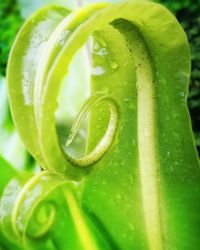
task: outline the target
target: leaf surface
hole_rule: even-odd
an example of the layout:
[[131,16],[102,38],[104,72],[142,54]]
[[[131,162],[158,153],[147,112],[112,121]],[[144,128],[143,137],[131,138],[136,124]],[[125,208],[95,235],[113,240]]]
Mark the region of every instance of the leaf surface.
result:
[[[188,42],[185,33],[173,15],[165,8],[160,5],[146,1],[129,1],[113,5],[105,4],[93,4],[69,14],[63,8],[51,7],[42,9],[26,22],[16,40],[10,56],[8,71],[9,97],[13,116],[19,132],[28,149],[40,163],[44,169],[67,180],[79,181],[80,185],[76,192],[81,192],[78,197],[79,205],[73,207],[74,201],[69,191],[68,202],[71,217],[84,250],[88,248],[82,238],[84,232],[88,239],[89,249],[101,249],[102,244],[107,244],[108,249],[191,249],[195,249],[199,242],[200,174],[199,162],[195,148],[186,100],[188,93],[188,82],[190,75],[190,55]],[[80,120],[91,110],[87,143],[87,154],[81,158],[76,159],[67,154],[66,145],[60,143],[55,114],[58,107],[57,98],[63,80],[69,70],[71,61],[77,52],[87,41],[91,35],[93,39],[91,93],[89,100],[75,120],[70,140],[73,138]],[[87,220],[91,223],[83,223],[83,231],[78,227],[74,215]],[[92,228],[96,228],[104,243],[95,240]],[[17,221],[21,205],[26,203],[21,200],[13,221]],[[100,96],[102,100],[96,105],[96,95]],[[101,96],[107,96],[105,101]],[[15,228],[19,231],[18,224]],[[48,187],[49,193],[52,187]],[[26,225],[22,232],[26,231]]]

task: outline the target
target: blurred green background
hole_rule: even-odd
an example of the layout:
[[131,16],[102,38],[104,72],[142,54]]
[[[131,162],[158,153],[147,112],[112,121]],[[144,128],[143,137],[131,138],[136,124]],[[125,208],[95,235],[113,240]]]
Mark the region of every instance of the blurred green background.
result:
[[[37,171],[39,168],[33,159],[28,153],[19,138],[13,124],[7,99],[5,75],[6,73],[6,66],[10,49],[17,32],[27,17],[40,7],[47,4],[58,4],[66,6],[71,9],[75,9],[82,5],[90,3],[99,2],[101,1],[87,0],[26,0],[2,0],[0,3],[0,157],[5,159],[18,170],[22,170]],[[165,5],[174,13],[186,32],[190,43],[192,59],[192,71],[190,85],[190,92],[188,100],[188,104],[192,120],[192,124],[196,143],[199,154],[200,154],[200,0],[193,1],[189,0],[179,0],[175,1],[171,0],[160,0],[159,2]],[[110,0],[107,2],[119,2],[119,0]]]

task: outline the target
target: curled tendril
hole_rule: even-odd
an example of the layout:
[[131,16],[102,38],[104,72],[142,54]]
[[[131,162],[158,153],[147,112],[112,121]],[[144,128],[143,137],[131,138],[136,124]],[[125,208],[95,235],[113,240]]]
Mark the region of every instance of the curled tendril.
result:
[[[47,42],[47,45],[41,53],[41,57],[39,61],[39,67],[34,60],[36,77],[30,69],[23,73],[22,85],[26,80],[26,86],[32,88],[31,85],[35,83],[34,92],[31,96],[26,92],[25,97],[25,105],[29,105],[32,101],[34,106],[33,111],[29,110],[28,119],[30,123],[31,118],[34,122],[30,129],[33,135],[33,139],[38,138],[39,144],[35,143],[27,145],[30,151],[47,171],[43,171],[22,183],[15,196],[11,199],[10,187],[13,186],[9,184],[3,196],[1,204],[1,223],[5,230],[3,230],[7,237],[13,236],[13,241],[17,244],[21,244],[22,241],[25,246],[30,241],[36,240],[47,235],[55,223],[57,214],[55,199],[51,200],[46,199],[50,195],[61,186],[69,187],[63,196],[67,204],[70,200],[69,211],[74,221],[77,215],[82,224],[80,231],[76,222],[77,231],[86,235],[81,237],[82,245],[91,245],[91,248],[96,249],[95,241],[88,230],[88,226],[80,209],[72,190],[76,190],[77,182],[70,181],[63,176],[62,165],[64,165],[64,169],[75,166],[84,167],[91,165],[101,159],[108,150],[116,134],[119,116],[117,103],[110,94],[103,92],[97,92],[90,97],[83,106],[75,120],[66,143],[66,147],[71,144],[79,128],[81,122],[92,109],[104,103],[109,106],[110,117],[107,129],[104,135],[93,151],[81,158],[77,159],[71,158],[61,147],[54,153],[58,160],[56,164],[58,168],[53,164],[51,164],[52,157],[46,157],[46,150],[50,148],[44,144],[47,141],[42,139],[44,130],[43,126],[46,122],[43,121],[43,107],[45,103],[45,92],[49,87],[47,79],[54,61],[68,41],[70,34],[74,32],[78,27],[75,21],[78,15],[82,15],[86,21],[94,11],[108,6],[104,4],[92,5],[79,11],[75,15],[72,14],[65,18],[69,12],[61,8],[47,8],[38,12],[38,16],[43,18],[49,12],[59,13],[60,17],[56,20],[46,20],[47,24],[51,23],[52,27],[48,36],[42,39],[40,43]],[[22,32],[19,37],[28,26],[33,24],[36,16],[32,16],[22,29]],[[35,50],[35,43],[38,39],[34,38],[30,41],[30,51]],[[4,207],[9,205],[8,199],[12,200],[9,209]],[[53,108],[51,112],[54,121],[55,110]],[[40,26],[39,22],[36,26],[36,34]],[[27,56],[26,62],[30,63],[30,58]],[[71,31],[67,31],[67,26],[70,26]],[[62,35],[62,45],[59,39]],[[15,48],[16,42],[12,51],[15,52]],[[43,214],[42,221],[39,216]],[[60,24],[59,19],[63,20]],[[55,24],[58,25],[55,30]],[[25,142],[26,138],[22,136]],[[54,26],[51,22],[55,22]]]
[[45,236],[50,230],[55,222],[56,218],[56,204],[52,201],[41,201],[41,202],[34,211],[33,215],[33,219],[28,223],[30,228],[27,229],[27,236],[33,239],[37,239]]
[[26,179],[21,177],[15,178],[9,182],[3,193],[0,205],[0,217],[1,229],[3,233],[9,240],[17,245],[23,244],[25,246],[28,244],[33,244],[49,233],[49,232],[56,222],[59,204],[56,199],[61,193],[58,187],[63,186],[72,194],[77,187],[77,183],[67,180],[46,171],[43,171],[38,174],[30,178],[29,175]]
[[30,177],[31,176],[27,176],[23,175],[24,176],[19,176],[15,178],[11,179],[5,188],[0,201],[0,228],[3,233],[11,242],[16,242],[14,243],[20,244],[21,240],[15,233],[13,229],[12,219],[11,217],[13,209],[16,199],[20,193],[24,185]]
[[[7,238],[18,246],[22,245],[28,248],[33,249],[37,248],[38,244],[44,248],[49,244],[57,245],[54,231],[60,230],[59,235],[66,234],[78,234],[80,238],[80,242],[78,244],[78,249],[83,246],[87,250],[88,244],[91,245],[91,249],[98,249],[96,246],[96,240],[91,233],[90,226],[85,218],[85,216],[81,209],[78,200],[78,193],[79,183],[70,181],[46,171],[43,171],[26,181],[14,179],[10,181],[10,182],[4,191],[1,202],[0,211],[1,227],[2,231]],[[75,229],[68,228],[70,223],[75,223]],[[51,231],[54,236],[51,239]],[[65,223],[62,222],[65,218]],[[67,232],[69,230],[72,232]]]
[[34,210],[41,201],[43,199],[50,193],[58,186],[63,184],[67,182],[67,181],[60,177],[50,173],[44,171],[31,178],[24,186],[16,198],[14,206],[12,210],[12,214],[11,214],[13,229],[15,231],[16,235],[20,235],[26,232],[26,227],[27,229],[28,222],[34,211]]
[[102,156],[106,153],[112,142],[115,135],[117,129],[118,119],[118,109],[117,105],[113,99],[107,94],[103,93],[97,93],[90,98],[88,100],[83,106],[81,110],[77,116],[74,122],[66,142],[66,146],[69,146],[72,142],[79,128],[81,122],[86,116],[94,107],[99,105],[103,102],[105,102],[109,104],[110,112],[110,118],[107,130],[105,134],[93,151],[87,155],[83,157],[78,159],[74,159],[68,156],[72,162],[73,163],[81,167],[89,166],[90,165],[101,159]]

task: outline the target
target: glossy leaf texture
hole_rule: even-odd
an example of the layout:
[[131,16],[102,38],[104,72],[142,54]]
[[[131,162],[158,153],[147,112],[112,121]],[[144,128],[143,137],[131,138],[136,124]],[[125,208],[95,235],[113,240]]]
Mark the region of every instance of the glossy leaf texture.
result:
[[[147,1],[128,1],[116,4],[92,4],[71,13],[63,7],[48,6],[35,13],[24,25],[17,36],[10,55],[7,74],[9,97],[12,113],[18,131],[27,148],[44,170],[23,184],[6,217],[4,213],[1,219],[5,235],[9,237],[8,230],[17,244],[25,246],[29,249],[146,249],[152,250],[177,249],[198,249],[200,222],[200,173],[199,162],[194,144],[186,100],[188,93],[188,82],[190,75],[190,55],[188,42],[184,32],[174,16],[163,6]],[[72,60],[79,49],[91,38],[93,38],[91,88],[91,95],[77,116],[68,139],[64,145],[61,144],[55,114],[58,107],[57,98],[64,78],[67,74]],[[67,147],[73,139],[82,119],[90,112],[86,155],[77,159],[67,154]],[[2,199],[6,202],[7,193],[5,189]],[[2,211],[7,210],[2,206]]]

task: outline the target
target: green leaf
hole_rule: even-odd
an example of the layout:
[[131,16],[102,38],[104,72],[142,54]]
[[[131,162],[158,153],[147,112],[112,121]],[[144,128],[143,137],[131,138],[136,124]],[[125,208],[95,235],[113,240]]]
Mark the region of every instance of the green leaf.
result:
[[[0,155],[4,158],[15,168],[19,170],[25,169],[27,166],[28,155],[26,150],[14,128],[14,125],[11,116],[9,108],[8,100],[7,99],[6,82],[4,78],[1,78],[0,81],[0,130],[1,128],[0,139],[1,143],[0,144]],[[29,167],[30,169],[31,167],[31,163]]]
[[[188,249],[195,248],[199,241],[199,223],[200,173],[199,162],[194,142],[187,105],[188,85],[190,74],[190,55],[188,42],[185,33],[173,15],[161,5],[147,1],[129,1],[113,5],[105,4],[93,4],[71,13],[61,7],[46,7],[37,12],[25,23],[16,39],[10,56],[8,70],[9,97],[13,116],[20,135],[29,150],[46,171],[28,181],[18,196],[12,212],[12,224],[16,235],[23,238],[27,231],[27,221],[40,200],[54,188],[54,181],[76,181],[78,195],[74,199],[69,186],[63,196],[69,208],[71,218],[82,249],[178,249]],[[69,70],[70,64],[77,51],[86,43],[91,35],[93,39],[91,89],[91,96],[78,115],[72,128],[71,142],[81,120],[91,109],[87,141],[87,153],[81,158],[75,158],[69,155],[65,144],[61,144],[55,112],[57,112],[59,91],[62,83]],[[40,177],[49,173],[51,176],[50,186],[44,183]],[[100,92],[100,97],[107,96],[110,101],[96,103],[96,97]],[[64,249],[63,236],[57,239],[60,249]],[[39,246],[53,237],[48,230],[48,237],[39,242]],[[76,241],[72,239],[69,249],[77,249]],[[84,223],[78,226],[75,217]],[[25,205],[29,199],[32,209]],[[35,188],[43,191],[37,193]],[[87,219],[90,223],[85,223]]]

